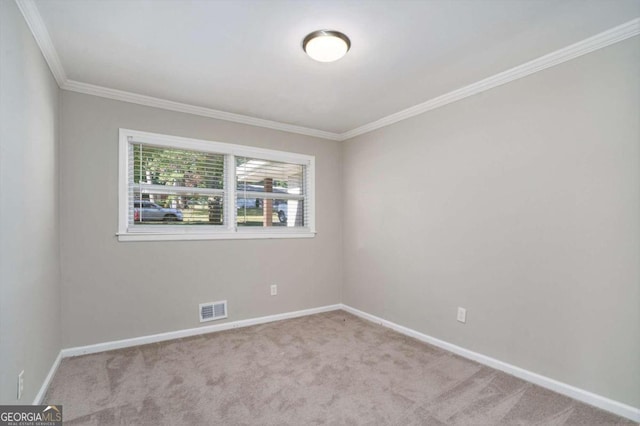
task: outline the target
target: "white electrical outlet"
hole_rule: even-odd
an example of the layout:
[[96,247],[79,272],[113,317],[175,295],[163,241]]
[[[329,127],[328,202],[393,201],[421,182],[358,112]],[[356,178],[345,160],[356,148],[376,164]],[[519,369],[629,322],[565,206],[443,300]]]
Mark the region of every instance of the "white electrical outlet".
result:
[[466,323],[466,309],[461,307],[458,307],[457,316],[457,320],[462,323]]
[[271,296],[276,296],[277,294],[277,285],[271,285],[270,288],[270,292]]
[[21,399],[24,388],[24,370],[19,373],[18,378],[17,398],[18,400]]

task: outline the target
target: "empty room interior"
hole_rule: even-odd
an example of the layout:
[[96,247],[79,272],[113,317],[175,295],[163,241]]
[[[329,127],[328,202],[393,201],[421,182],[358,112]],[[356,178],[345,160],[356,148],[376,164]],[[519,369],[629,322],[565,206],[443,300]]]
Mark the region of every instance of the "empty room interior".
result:
[[32,409],[73,425],[624,425],[640,423],[640,0],[263,0],[0,0],[0,424]]

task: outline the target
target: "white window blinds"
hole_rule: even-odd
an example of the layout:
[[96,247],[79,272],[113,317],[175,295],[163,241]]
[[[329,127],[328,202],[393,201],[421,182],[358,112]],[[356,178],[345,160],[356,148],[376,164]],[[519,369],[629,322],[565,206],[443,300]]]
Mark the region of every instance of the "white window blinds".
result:
[[129,174],[130,178],[129,195],[129,224],[160,225],[224,225],[224,206],[226,202],[225,181],[225,160],[224,155],[212,153],[158,146],[140,143],[131,143],[129,147]]
[[311,156],[228,144],[175,137],[121,129],[120,144],[120,205],[119,236],[121,240],[203,239],[218,238],[277,238],[314,236],[315,232],[314,201],[315,159]]
[[237,222],[238,226],[271,226],[304,227],[309,219],[305,220],[306,175],[306,169],[304,165],[258,159],[259,158],[236,157],[236,190]]

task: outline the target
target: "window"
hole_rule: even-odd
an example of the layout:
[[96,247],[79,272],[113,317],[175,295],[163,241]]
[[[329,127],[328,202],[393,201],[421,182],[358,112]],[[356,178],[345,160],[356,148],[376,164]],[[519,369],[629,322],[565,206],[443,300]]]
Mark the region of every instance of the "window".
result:
[[119,222],[119,241],[256,238],[292,238],[311,237],[315,236],[314,215],[314,157],[306,155],[214,142],[205,141],[120,129]]

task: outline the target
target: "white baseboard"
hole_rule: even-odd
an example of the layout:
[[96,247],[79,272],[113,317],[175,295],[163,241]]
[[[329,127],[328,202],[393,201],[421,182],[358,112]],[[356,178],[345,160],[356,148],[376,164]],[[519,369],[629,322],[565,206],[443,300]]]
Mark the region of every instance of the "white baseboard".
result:
[[41,387],[34,400],[33,405],[40,405],[42,402],[52,380],[56,372],[61,361],[62,355],[62,350],[58,354],[51,367],[48,374],[45,379]]
[[496,369],[564,395],[632,420],[640,423],[640,409],[616,401],[501,361],[430,336],[343,304],[338,304],[273,315],[206,326],[102,343],[64,349],[60,351],[33,403],[40,404],[59,365],[62,358],[70,357],[159,342],[255,325],[342,309],[359,317],[386,327],[405,335],[409,336]]
[[198,335],[261,324],[287,319],[299,317],[341,309],[342,305],[338,304],[296,311],[243,320],[228,322],[200,327],[132,338],[108,342],[76,347],[68,348],[61,351],[63,358],[101,352],[111,350],[159,342]]
[[359,310],[347,305],[341,304],[342,309],[359,317],[391,329],[400,333],[441,348],[466,358],[509,374],[553,391],[637,422],[640,422],[640,408],[633,407],[605,397],[521,368],[447,342]]

